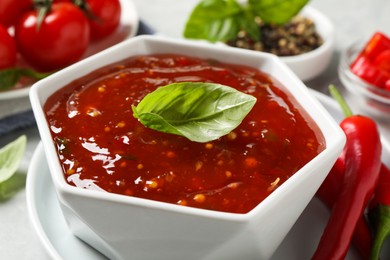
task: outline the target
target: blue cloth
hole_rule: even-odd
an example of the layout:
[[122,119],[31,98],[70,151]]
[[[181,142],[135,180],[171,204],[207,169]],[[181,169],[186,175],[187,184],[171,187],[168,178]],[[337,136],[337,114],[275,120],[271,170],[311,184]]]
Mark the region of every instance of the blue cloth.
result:
[[[30,110],[28,111],[27,111],[8,116],[0,120],[0,136],[2,136],[12,132],[30,127],[35,127],[36,125],[35,119],[32,111]],[[138,30],[137,35],[151,34],[155,33],[153,29],[142,21],[140,21]]]

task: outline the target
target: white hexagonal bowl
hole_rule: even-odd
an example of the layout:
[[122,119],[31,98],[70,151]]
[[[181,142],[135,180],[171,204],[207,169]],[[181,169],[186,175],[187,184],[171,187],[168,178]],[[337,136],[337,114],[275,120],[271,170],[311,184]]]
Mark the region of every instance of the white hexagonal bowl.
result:
[[[188,259],[268,259],[272,255],[311,199],[341,152],[346,138],[338,125],[315,98],[311,96],[307,88],[286,65],[281,62],[276,56],[231,48],[223,48],[182,40],[169,39],[153,36],[140,36],[128,40],[89,58],[73,65],[37,83],[31,88],[30,97],[56,192],[63,213],[71,231],[78,237],[111,259]],[[318,125],[325,138],[326,149],[298,171],[255,208],[246,214],[235,214],[199,209],[104,192],[77,188],[66,183],[43,109],[44,104],[48,97],[63,86],[101,67],[134,55],[144,55],[153,53],[173,53],[213,59],[228,63],[237,63],[257,68],[271,75],[281,82]]]

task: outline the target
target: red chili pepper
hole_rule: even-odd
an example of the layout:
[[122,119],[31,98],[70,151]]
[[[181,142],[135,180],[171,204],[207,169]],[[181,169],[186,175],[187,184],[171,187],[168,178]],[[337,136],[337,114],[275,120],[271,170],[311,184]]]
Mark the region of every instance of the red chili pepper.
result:
[[385,241],[390,235],[390,170],[384,165],[382,165],[378,183],[375,193],[374,197],[370,205],[370,213],[375,228],[374,237],[373,249],[370,256],[370,259],[375,260],[379,258],[381,250]]
[[342,189],[339,196],[335,202],[328,222],[316,251],[311,259],[344,259],[348,251],[356,225],[357,224],[374,192],[378,180],[381,163],[381,144],[379,132],[376,123],[368,117],[357,115],[353,115],[336,89],[332,85],[330,89],[332,94],[342,105],[346,118],[339,124],[347,136],[347,141],[344,149],[345,155],[345,172],[342,185]]
[[333,206],[339,195],[341,191],[343,178],[345,170],[345,155],[343,151],[336,161],[325,179],[318,190],[316,195],[330,210]]
[[[345,171],[345,157],[343,152],[339,157],[326,178],[315,195],[331,210],[332,210],[334,204],[338,198],[340,194],[342,187],[343,180]],[[370,230],[366,219],[364,213],[359,219],[356,225],[353,236],[352,242],[359,253],[364,260],[369,258],[372,246],[372,235]]]

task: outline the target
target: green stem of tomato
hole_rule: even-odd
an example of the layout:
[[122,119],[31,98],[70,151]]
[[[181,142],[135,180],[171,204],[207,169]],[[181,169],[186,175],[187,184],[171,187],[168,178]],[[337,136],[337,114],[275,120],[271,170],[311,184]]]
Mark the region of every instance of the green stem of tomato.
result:
[[332,96],[339,104],[340,105],[344,115],[346,116],[344,117],[348,117],[353,115],[353,113],[352,111],[345,100],[342,96],[340,92],[338,90],[334,85],[330,85],[329,88],[330,93]]
[[376,216],[377,220],[376,227],[376,231],[373,245],[372,250],[370,257],[371,260],[375,260],[379,259],[382,247],[387,238],[390,236],[390,206],[382,205],[378,205],[376,209]]
[[37,18],[37,22],[36,31],[39,31],[42,24],[45,18],[46,14],[50,11],[52,4],[53,0],[35,0],[34,3],[34,5],[38,13]]

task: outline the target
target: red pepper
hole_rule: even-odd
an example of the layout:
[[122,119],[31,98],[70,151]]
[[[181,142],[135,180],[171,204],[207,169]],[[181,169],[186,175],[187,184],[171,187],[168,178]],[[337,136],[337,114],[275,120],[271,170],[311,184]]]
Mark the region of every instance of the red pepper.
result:
[[350,67],[352,72],[361,78],[369,83],[378,87],[390,90],[390,38],[383,34],[384,33],[376,32],[367,43],[363,49],[358,55],[355,60],[351,63]]
[[[341,192],[342,186],[345,170],[345,157],[343,153],[339,157],[326,178],[315,195],[331,210]],[[363,259],[368,259],[370,255],[372,246],[372,235],[370,230],[366,219],[364,213],[359,219],[356,225],[353,236],[352,242],[359,253]]]
[[388,83],[386,82],[390,82],[390,74],[380,69],[376,66],[374,66],[372,62],[366,57],[364,55],[360,54],[354,61],[350,66],[352,72],[359,77],[364,80],[371,84],[380,88],[386,88],[386,87]]
[[390,47],[389,49],[384,51],[376,57],[373,63],[373,65],[377,67],[382,70],[387,72],[390,73]]
[[341,155],[336,161],[324,181],[321,185],[316,194],[317,197],[330,209],[331,209],[339,196],[342,186],[343,177],[345,169],[345,163],[344,159]]
[[[347,137],[347,141],[344,149],[345,157],[345,172],[342,185],[342,189],[339,196],[335,202],[327,225],[312,259],[322,259],[326,260],[335,259],[344,259],[348,251],[356,225],[357,224],[374,192],[379,176],[379,172],[381,164],[381,144],[379,132],[376,123],[368,117],[359,115],[353,115],[347,107],[343,100],[343,106],[346,116],[340,125]],[[334,87],[331,87],[331,93],[339,100],[343,99]]]
[[374,61],[377,56],[385,50],[386,50],[390,49],[390,39],[384,34],[380,32],[377,32],[373,34],[373,35],[367,43],[363,50],[362,51],[363,55],[367,57],[369,60]]
[[379,258],[381,250],[385,241],[390,235],[390,170],[384,165],[382,165],[378,183],[375,193],[374,197],[371,203],[370,215],[373,220],[375,229],[375,234],[372,253],[371,251],[370,259],[375,260]]

